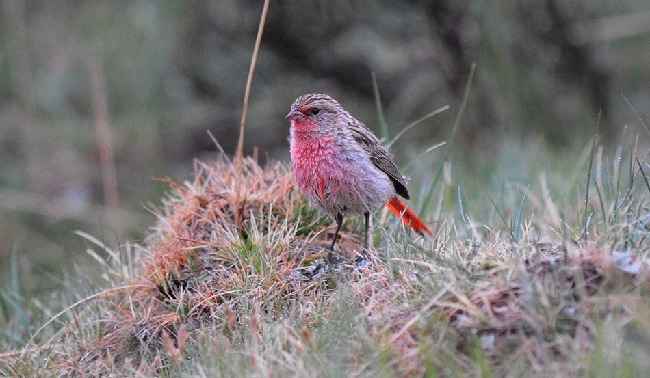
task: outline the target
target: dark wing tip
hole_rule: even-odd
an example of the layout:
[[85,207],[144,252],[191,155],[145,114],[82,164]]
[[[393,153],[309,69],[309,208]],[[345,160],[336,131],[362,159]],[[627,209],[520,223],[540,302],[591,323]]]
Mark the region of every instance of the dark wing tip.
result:
[[393,184],[397,194],[408,200],[410,197],[408,190],[405,185],[401,182],[395,179],[389,175],[389,177],[391,180]]
[[399,172],[398,168],[387,149],[381,143],[373,133],[369,130],[360,122],[353,118],[353,121],[348,123],[354,139],[367,153],[372,163],[388,177],[391,181],[397,194],[408,200],[410,197],[407,189],[405,185],[405,179]]

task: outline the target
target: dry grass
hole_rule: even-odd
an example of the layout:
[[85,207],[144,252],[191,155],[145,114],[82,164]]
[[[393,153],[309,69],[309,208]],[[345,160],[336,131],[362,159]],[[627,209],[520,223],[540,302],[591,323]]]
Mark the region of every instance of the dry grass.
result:
[[[647,361],[633,358],[645,349],[650,331],[645,226],[641,227],[643,183],[633,184],[606,209],[609,221],[598,223],[592,218],[584,234],[581,212],[572,220],[562,219],[542,179],[539,195],[529,192],[534,217],[510,222],[511,228],[477,227],[466,213],[460,221],[446,213],[432,240],[414,239],[393,223],[380,226],[375,235],[380,242],[377,251],[362,252],[356,224],[346,223],[340,246],[341,261],[333,271],[324,263],[325,249],[333,230],[328,219],[313,210],[295,190],[288,167],[278,162],[261,168],[253,159],[244,159],[240,171],[225,158],[212,163],[195,162],[195,180],[181,184],[169,181],[170,190],[145,246],[117,252],[86,235],[106,256],[93,252],[104,270],[104,285],[127,287],[103,293],[69,308],[37,337],[38,345],[27,345],[24,353],[0,354],[0,372],[10,376],[66,375],[71,376],[341,376],[570,375],[597,375],[606,372],[641,372]],[[602,198],[609,198],[603,181],[598,182]],[[515,228],[522,234],[514,240]]]

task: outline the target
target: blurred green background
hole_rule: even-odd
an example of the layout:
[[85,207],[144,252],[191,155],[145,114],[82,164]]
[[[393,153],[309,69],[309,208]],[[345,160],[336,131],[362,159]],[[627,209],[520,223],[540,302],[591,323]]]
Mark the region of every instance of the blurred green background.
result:
[[[18,277],[22,288],[35,296],[55,290],[74,264],[86,264],[86,242],[73,232],[80,229],[113,246],[142,239],[155,220],[154,210],[167,186],[156,177],[169,177],[179,180],[191,177],[193,159],[215,157],[217,149],[205,131],[209,130],[229,154],[234,150],[247,71],[262,3],[250,0],[190,1],[87,1],[73,0],[43,1],[1,0],[0,19],[0,283]],[[641,128],[650,108],[650,3],[646,0],[552,0],[490,1],[480,0],[394,1],[307,1],[272,1],[252,94],[245,151],[257,149],[261,160],[287,159],[287,125],[283,117],[294,98],[305,92],[324,91],[338,98],[348,109],[375,130],[381,130],[371,75],[375,74],[389,137],[394,136],[404,125],[448,103],[452,109],[409,131],[392,149],[404,167],[429,146],[447,139],[462,98],[472,63],[477,63],[477,72],[455,146],[470,175],[489,177],[493,166],[506,164],[525,176],[529,166],[530,145],[553,154],[554,160],[571,159],[598,130],[604,140],[614,145],[625,126]],[[433,175],[436,153],[424,156],[408,174],[420,178]]]

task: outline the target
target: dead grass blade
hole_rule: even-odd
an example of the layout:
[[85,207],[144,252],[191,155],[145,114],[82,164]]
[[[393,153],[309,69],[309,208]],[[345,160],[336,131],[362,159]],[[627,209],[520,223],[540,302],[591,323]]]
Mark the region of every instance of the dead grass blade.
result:
[[250,93],[255,71],[259,51],[270,2],[270,0],[265,0],[263,6],[258,28],[256,39],[253,51],[245,88],[239,134],[235,158],[235,161],[238,168],[241,163],[243,156],[245,129],[246,120],[249,104]]

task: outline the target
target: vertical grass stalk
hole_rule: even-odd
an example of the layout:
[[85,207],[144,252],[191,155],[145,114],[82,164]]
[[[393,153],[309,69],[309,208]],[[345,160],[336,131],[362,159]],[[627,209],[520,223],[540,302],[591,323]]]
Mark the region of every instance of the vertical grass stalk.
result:
[[239,134],[235,158],[236,165],[239,167],[243,158],[244,139],[245,133],[245,127],[249,103],[250,93],[253,80],[263,33],[269,7],[270,0],[265,0],[260,18],[256,39],[251,59],[245,88]]

